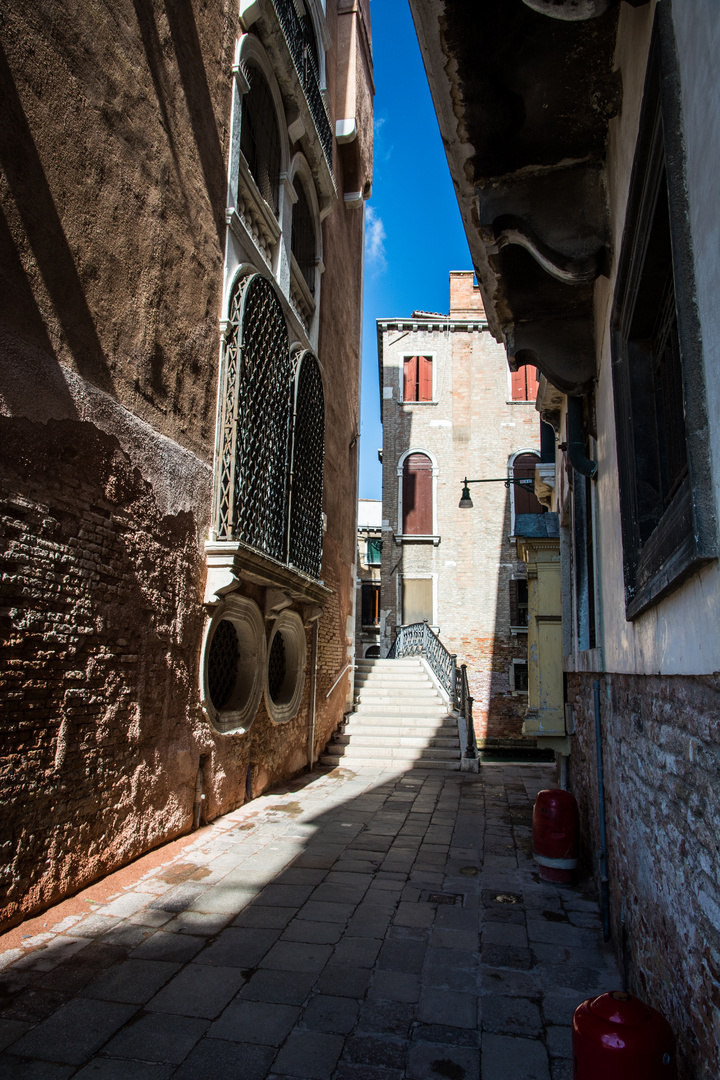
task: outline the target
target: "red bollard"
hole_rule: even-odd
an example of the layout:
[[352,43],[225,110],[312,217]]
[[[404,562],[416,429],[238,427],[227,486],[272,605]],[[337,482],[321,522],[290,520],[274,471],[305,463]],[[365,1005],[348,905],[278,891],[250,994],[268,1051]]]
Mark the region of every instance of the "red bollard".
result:
[[584,1001],[575,1011],[572,1024],[573,1080],[676,1080],[675,1050],[672,1029],[663,1015],[626,992],[617,991]]
[[571,884],[575,879],[579,850],[579,821],[576,801],[572,793],[559,789],[550,789],[539,792],[535,803],[533,817],[533,857],[539,864],[541,877],[549,882]]

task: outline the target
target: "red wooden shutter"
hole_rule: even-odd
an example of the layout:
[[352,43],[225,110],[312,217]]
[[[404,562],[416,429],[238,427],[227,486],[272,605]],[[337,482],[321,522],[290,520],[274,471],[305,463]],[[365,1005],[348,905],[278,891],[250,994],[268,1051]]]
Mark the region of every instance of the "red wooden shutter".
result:
[[432,363],[432,359],[421,356],[417,358],[418,362],[418,401],[432,401],[433,388]]
[[418,386],[418,357],[406,357],[404,361],[404,378],[403,401],[414,401],[418,400],[417,396]]
[[526,366],[525,370],[527,374],[527,401],[536,401],[539,383],[539,371],[537,367],[533,366]]
[[403,468],[403,535],[431,535],[433,527],[432,498],[432,463],[424,453],[410,454],[405,460]]
[[512,400],[527,400],[527,393],[525,373],[525,368],[521,367],[518,371],[511,373]]

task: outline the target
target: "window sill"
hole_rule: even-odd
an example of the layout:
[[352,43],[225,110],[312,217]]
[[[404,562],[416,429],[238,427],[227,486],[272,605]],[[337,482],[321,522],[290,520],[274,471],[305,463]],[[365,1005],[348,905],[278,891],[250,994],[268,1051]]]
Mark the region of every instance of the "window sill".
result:
[[515,636],[520,635],[528,635],[528,626],[526,625],[524,626],[511,626],[510,629],[511,635]]
[[216,604],[226,595],[239,587],[241,580],[285,591],[294,599],[324,606],[333,591],[322,582],[314,579],[297,569],[278,562],[271,557],[239,541],[215,541],[205,542],[205,558],[207,570],[204,604]]
[[427,401],[418,401],[404,400],[398,401],[398,405],[403,406],[437,406],[439,403],[439,401],[435,399]]
[[394,539],[396,544],[414,543],[425,544],[431,543],[435,546],[439,545],[441,538],[439,535],[430,535],[394,534]]

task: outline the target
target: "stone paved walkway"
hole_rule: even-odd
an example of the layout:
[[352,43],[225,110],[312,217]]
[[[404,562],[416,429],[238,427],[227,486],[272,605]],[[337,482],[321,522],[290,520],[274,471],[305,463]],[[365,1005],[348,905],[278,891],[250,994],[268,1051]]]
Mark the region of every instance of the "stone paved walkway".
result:
[[237,1080],[570,1080],[570,1018],[580,1000],[621,985],[610,951],[601,943],[597,903],[588,886],[561,889],[540,882],[531,855],[531,814],[536,791],[553,783],[548,767],[486,765],[479,775],[416,771],[400,774],[340,770],[301,779],[203,828],[174,860],[150,870],[92,914],[73,916],[0,956],[0,1079],[8,1080]]

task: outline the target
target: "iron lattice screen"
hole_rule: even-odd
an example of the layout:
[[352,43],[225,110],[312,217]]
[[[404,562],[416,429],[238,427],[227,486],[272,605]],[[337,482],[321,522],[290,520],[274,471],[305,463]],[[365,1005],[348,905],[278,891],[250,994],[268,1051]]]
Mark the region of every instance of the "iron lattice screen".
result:
[[291,371],[288,336],[281,304],[271,283],[261,275],[253,275],[248,281],[243,295],[240,386],[235,475],[236,535],[238,539],[282,561],[286,558],[285,543],[287,506],[287,477]]
[[296,382],[295,412],[289,554],[291,564],[315,578],[320,574],[322,555],[322,506],[324,451],[324,397],[321,373],[318,362],[313,354],[307,351],[299,357]]
[[224,540],[233,539],[235,520],[234,498],[235,488],[234,480],[239,396],[239,353],[240,315],[243,293],[243,286],[247,280],[236,285],[231,298],[229,316],[230,328],[226,338],[224,352],[224,387],[220,423],[220,444],[216,499],[215,526],[218,537]]

